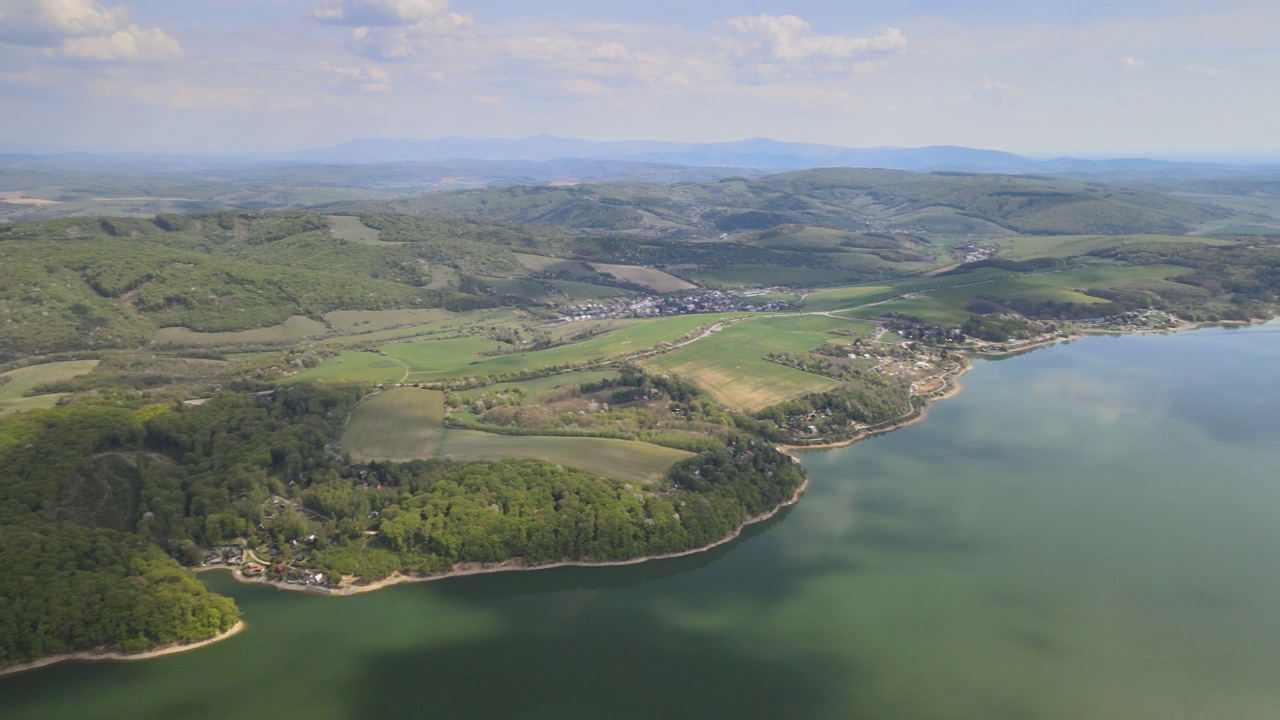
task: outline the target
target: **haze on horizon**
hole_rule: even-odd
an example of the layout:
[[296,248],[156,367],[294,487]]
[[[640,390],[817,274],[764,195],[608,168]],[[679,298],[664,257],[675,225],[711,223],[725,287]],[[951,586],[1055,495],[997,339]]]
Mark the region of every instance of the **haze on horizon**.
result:
[[755,137],[856,147],[954,144],[1036,154],[1248,155],[1280,153],[1273,126],[1280,103],[1269,74],[1280,65],[1280,7],[1271,0],[1130,0],[1068,8],[1059,3],[997,0],[961,7],[939,0],[874,1],[844,5],[809,0],[784,3],[652,0],[601,5],[583,0],[300,0],[195,2],[184,0],[0,0],[0,101],[6,110],[1,142],[85,149],[199,153],[280,152],[333,145],[358,137],[522,137],[544,133],[595,140],[641,139],[712,142]]

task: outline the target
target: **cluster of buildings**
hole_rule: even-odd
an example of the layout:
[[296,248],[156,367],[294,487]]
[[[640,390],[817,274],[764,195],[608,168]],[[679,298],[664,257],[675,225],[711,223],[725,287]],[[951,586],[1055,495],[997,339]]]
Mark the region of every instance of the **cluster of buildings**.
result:
[[598,300],[563,306],[559,311],[564,314],[563,323],[619,318],[656,318],[663,315],[689,315],[701,313],[740,313],[744,311],[764,311],[785,309],[787,302],[782,300],[753,300],[768,294],[768,290],[745,292],[717,290],[702,290],[669,295],[638,297],[622,297],[616,300]]
[[564,314],[562,322],[623,318],[650,317],[692,314],[749,311],[773,311],[785,309],[788,305],[784,300],[760,298],[769,292],[764,290],[747,292],[715,290],[700,290],[686,293],[592,301],[560,307],[560,312]]
[[999,247],[995,245],[989,245],[978,243],[969,243],[954,247],[951,252],[956,261],[962,264],[977,262],[993,258],[999,253]]
[[1145,310],[1143,311],[1129,311],[1113,316],[1090,318],[1082,323],[1085,328],[1091,329],[1115,331],[1136,332],[1147,330],[1171,329],[1179,325],[1178,317],[1166,312],[1157,310]]

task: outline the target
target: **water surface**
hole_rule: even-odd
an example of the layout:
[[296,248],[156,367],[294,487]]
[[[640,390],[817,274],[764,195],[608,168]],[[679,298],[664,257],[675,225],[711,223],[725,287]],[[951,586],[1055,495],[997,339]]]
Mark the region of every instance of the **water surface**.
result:
[[621,568],[569,569],[461,578],[336,599],[240,585],[221,574],[203,576],[217,589],[235,596],[251,626],[246,632],[207,649],[140,663],[63,665],[0,680],[0,718],[269,718],[486,717],[531,718],[671,717],[990,718],[1280,718],[1280,541],[1280,413],[1274,372],[1280,367],[1280,324],[1243,330],[1213,329],[1168,336],[1093,338],[975,367],[961,395],[933,406],[927,421],[847,448],[805,454],[812,485],[802,503],[751,529],[737,542],[695,557]]

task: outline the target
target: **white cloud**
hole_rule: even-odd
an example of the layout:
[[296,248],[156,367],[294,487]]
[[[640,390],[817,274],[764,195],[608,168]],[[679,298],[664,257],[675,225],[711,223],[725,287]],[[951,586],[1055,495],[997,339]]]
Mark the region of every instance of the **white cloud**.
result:
[[117,5],[109,8],[97,0],[7,0],[7,4],[0,16],[0,43],[42,48],[52,55],[60,54],[72,58],[102,61],[168,58],[182,55],[183,51],[178,41],[160,28],[144,28],[128,22],[130,11],[126,5]]
[[1214,68],[1196,64],[1192,64],[1184,67],[1183,72],[1188,75],[1198,78],[1216,78],[1225,76],[1230,74],[1228,70]]
[[453,29],[471,24],[472,20],[469,16],[454,13],[449,10],[449,0],[339,0],[339,2],[316,8],[312,11],[312,17],[322,22],[361,27],[394,27],[431,25]]
[[385,69],[374,63],[367,62],[357,66],[341,65],[334,65],[322,62],[319,66],[321,70],[342,78],[336,85],[354,87],[366,92],[381,93],[388,93],[392,91],[392,79]]
[[907,37],[899,28],[889,27],[882,34],[864,37],[814,34],[808,22],[794,15],[777,16],[763,14],[755,16],[739,16],[726,21],[724,25],[738,34],[719,39],[738,60],[764,74],[772,74],[788,69],[798,69],[840,72],[851,70],[864,73],[877,69],[876,65],[861,59],[867,56],[887,55],[904,52],[908,45]]
[[1125,56],[1120,59],[1120,65],[1127,69],[1139,69],[1147,67],[1148,64],[1146,60],[1141,59],[1131,56]]
[[62,52],[65,56],[73,58],[104,61],[173,58],[182,56],[183,52],[179,42],[159,28],[141,28],[135,25],[130,25],[109,35],[68,38],[62,42]]
[[1019,105],[1025,93],[1022,89],[1012,83],[983,78],[976,90],[959,95],[952,96],[945,99],[949,104],[958,105],[967,105],[980,103],[1011,106]]

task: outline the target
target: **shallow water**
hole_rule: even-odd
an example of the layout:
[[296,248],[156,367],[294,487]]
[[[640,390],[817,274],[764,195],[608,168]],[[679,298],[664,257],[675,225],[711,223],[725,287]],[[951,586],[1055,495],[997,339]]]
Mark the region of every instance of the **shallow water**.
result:
[[960,396],[934,405],[926,421],[851,447],[805,454],[812,485],[804,500],[730,544],[699,556],[626,567],[557,570],[460,578],[344,598],[327,598],[236,584],[223,573],[203,576],[212,586],[237,598],[250,628],[210,648],[140,663],[63,665],[0,680],[0,718],[18,718],[441,717],[579,718],[636,717],[1029,718],[1280,718],[1280,615],[1273,604],[1280,595],[1280,407],[1274,374],[1280,366],[1280,324],[1240,330],[1212,329],[1175,335],[1088,339],[974,367]]

